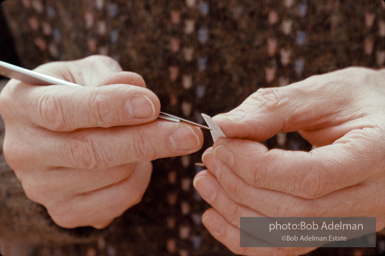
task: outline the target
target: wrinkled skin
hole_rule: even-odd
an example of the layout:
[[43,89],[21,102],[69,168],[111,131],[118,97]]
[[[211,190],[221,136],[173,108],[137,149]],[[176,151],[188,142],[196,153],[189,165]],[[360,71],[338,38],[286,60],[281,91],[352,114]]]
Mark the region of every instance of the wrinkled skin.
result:
[[50,75],[82,85],[82,87],[75,87],[58,85],[44,86],[32,86],[12,79],[2,91],[0,98],[0,111],[5,123],[4,156],[20,180],[27,196],[32,200],[45,206],[53,220],[62,227],[71,228],[82,226],[105,227],[115,218],[132,206],[139,203],[149,183],[152,170],[151,161],[158,158],[171,157],[195,152],[202,146],[203,138],[200,129],[185,125],[157,120],[160,110],[160,102],[156,95],[146,88],[143,78],[137,74],[123,71],[117,62],[107,57],[93,56],[78,61],[49,63],[37,68],[36,71]]
[[[228,138],[222,138],[204,153],[202,158],[208,170],[197,174],[194,180],[194,186],[205,200],[212,206],[202,217],[204,224],[214,237],[236,254],[247,255],[296,255],[308,252],[316,248],[241,248],[239,239],[240,229],[240,217],[259,217],[263,216],[286,217],[348,217],[357,216],[376,217],[376,231],[383,229],[385,225],[385,121],[385,70],[379,71],[362,68],[349,68],[343,70],[311,77],[303,81],[284,87],[258,90],[233,111],[216,116],[214,120],[219,124]],[[297,131],[315,147],[309,152],[267,149],[261,142],[280,132],[292,132]]]

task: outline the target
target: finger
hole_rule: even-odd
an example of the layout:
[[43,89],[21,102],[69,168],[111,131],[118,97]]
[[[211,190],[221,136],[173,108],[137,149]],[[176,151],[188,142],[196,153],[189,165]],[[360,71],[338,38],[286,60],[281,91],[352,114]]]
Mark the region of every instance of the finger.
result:
[[[203,171],[198,173],[194,179],[194,186],[205,201],[211,205],[228,223],[239,229],[241,228],[241,217],[265,217],[257,212],[252,210],[247,207],[237,203],[230,198],[226,193],[224,189],[219,185],[215,177],[207,171]],[[254,235],[253,240],[255,239],[259,240],[259,244],[265,244],[267,247],[269,244],[265,242],[266,236],[261,237],[261,234],[250,234]]]
[[[331,145],[314,149],[310,152],[294,151],[289,151],[277,149],[269,150],[262,144],[253,141],[221,139],[216,142],[213,152],[216,157],[225,164],[247,183],[253,186],[282,192],[301,197],[311,199],[317,198],[337,190],[358,184],[374,176],[381,175],[376,165],[381,162],[381,153],[375,153],[370,149],[379,135],[374,135],[379,132],[374,129],[366,129],[361,131],[353,131]],[[207,167],[210,168],[209,162]]]
[[61,168],[57,170],[47,172],[47,176],[51,179],[49,183],[53,185],[54,183],[57,190],[65,191],[68,184],[70,184],[71,190],[80,193],[85,193],[116,184],[126,179],[130,178],[135,168],[135,164],[127,164],[113,167],[106,169],[95,169],[90,172],[89,170],[81,170],[67,169]]
[[[150,91],[145,89],[145,82],[140,75],[130,72],[121,72],[121,68],[117,62],[105,56],[92,56],[81,60],[66,62],[54,62],[38,67],[36,71],[76,83],[85,86],[80,88],[68,86],[32,86],[12,80],[2,94],[2,100],[3,106],[6,99],[12,99],[6,109],[13,110],[13,116],[20,116],[38,126],[59,131],[69,131],[81,128],[94,127],[107,127],[123,125],[133,125],[148,122],[155,119],[159,115],[160,104],[157,96]],[[115,87],[107,88],[95,88],[104,85],[115,85]]]
[[94,227],[96,229],[102,229],[108,227],[114,220],[115,219],[110,219],[112,220],[103,221],[99,223],[91,225],[93,226],[91,227]]
[[140,202],[143,195],[149,183],[150,179],[152,166],[147,162],[137,163],[136,168],[131,177],[119,183],[95,191],[80,195],[66,202],[62,202],[61,204],[49,205],[47,206],[49,214],[58,225],[67,228],[71,228],[83,226],[93,226],[100,228],[102,223],[104,224],[121,215],[124,211]]
[[17,170],[17,174],[22,183],[24,189],[28,197],[34,201],[43,204],[46,202],[58,200],[63,200],[81,193],[85,193],[116,184],[130,177],[136,164],[129,164],[114,167],[107,169],[83,170],[60,168],[56,170],[49,171],[43,170],[35,170],[27,169]]
[[[235,254],[240,255],[288,255],[288,251],[284,249],[280,248],[264,247],[255,248],[249,247],[240,247],[240,229],[232,225],[227,221],[223,217],[220,213],[213,209],[209,209],[204,213],[202,217],[202,221],[204,225],[208,230],[213,237],[227,247],[231,251]],[[293,248],[288,250],[294,250]],[[297,250],[299,248],[294,248]]]
[[[203,143],[203,135],[200,129],[186,124],[182,124],[164,121],[158,121],[139,126],[122,127],[118,127],[106,129],[93,129],[81,130],[70,133],[56,134],[51,134],[51,132],[41,131],[29,142],[30,146],[19,149],[14,147],[8,148],[7,155],[12,155],[12,152],[17,152],[30,164],[40,165],[35,159],[46,159],[42,164],[53,168],[62,167],[76,169],[85,169],[89,170],[98,169],[106,169],[112,167],[140,161],[151,161],[156,159],[175,156],[192,153],[200,149]],[[37,138],[52,137],[50,140],[42,141]]]
[[195,188],[205,201],[208,203],[218,212],[230,223],[234,226],[240,228],[240,217],[264,217],[260,213],[256,212],[245,206],[239,204],[234,201],[227,195],[225,191],[218,183],[215,177],[207,171],[202,171],[195,176],[193,184]]
[[159,114],[160,108],[160,102],[156,95],[151,91],[141,87],[123,84],[117,84],[108,86],[96,87],[44,86],[32,86],[25,84],[19,84],[13,91],[10,97],[14,99],[13,105],[19,109],[19,114],[24,119],[38,126],[54,131],[71,131],[82,128],[101,127],[105,128],[109,127],[129,125],[135,125],[152,121],[156,119]]
[[[122,69],[118,62],[111,58],[106,56],[97,55],[93,55],[82,59],[71,61],[62,61],[52,62],[38,66],[34,71],[52,76],[84,86],[97,86],[104,85],[103,81],[107,78],[114,74],[122,72]],[[133,83],[134,86],[138,84]]]
[[[216,174],[216,179],[231,200],[241,205],[259,213],[265,216],[290,217],[324,217],[333,216],[337,217],[356,216],[370,216],[374,213],[381,215],[383,211],[381,207],[385,201],[380,198],[380,202],[373,204],[373,201],[378,201],[378,197],[382,192],[381,185],[384,179],[379,179],[339,190],[317,199],[312,200],[306,199],[275,191],[253,187],[245,182],[224,164],[216,161],[212,153],[205,153],[205,162],[211,166],[215,166],[216,170],[209,170]],[[220,212],[215,206],[218,203],[208,197],[209,203]],[[229,211],[223,215],[232,213],[231,207],[228,207]],[[215,193],[214,199],[219,198],[218,193]],[[214,186],[215,182],[209,183]]]
[[94,55],[83,59],[72,61],[53,62],[39,66],[35,71],[62,79],[84,86],[96,87],[115,84],[125,84],[146,87],[145,81],[143,79],[139,74],[132,72],[127,72],[123,71],[118,62],[109,57],[105,56]]
[[[227,137],[236,138],[246,138],[261,141],[265,140],[280,132],[289,132],[303,130],[317,130],[338,125],[333,134],[329,134],[330,138],[323,138],[326,140],[331,141],[340,137],[353,126],[349,121],[362,119],[362,111],[358,111],[352,102],[357,101],[354,98],[360,88],[351,85],[347,86],[343,86],[347,70],[343,70],[336,72],[321,76],[315,76],[286,87],[276,88],[260,89],[243,102],[240,106],[228,113],[215,117],[215,121],[222,127]],[[365,126],[369,122],[356,122],[354,126],[359,128]]]

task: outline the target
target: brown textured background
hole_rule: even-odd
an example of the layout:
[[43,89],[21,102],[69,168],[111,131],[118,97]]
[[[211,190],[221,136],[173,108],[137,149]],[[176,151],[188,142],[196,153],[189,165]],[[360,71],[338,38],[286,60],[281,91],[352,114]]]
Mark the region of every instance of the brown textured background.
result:
[[[29,8],[21,3],[29,1],[9,0],[2,4],[12,33],[17,54],[2,50],[0,57],[17,62],[31,69],[44,62],[77,59],[93,54],[103,53],[116,58],[125,70],[135,71],[143,76],[149,88],[155,91],[161,100],[162,110],[200,122],[197,112],[213,115],[232,109],[258,88],[284,85],[310,76],[354,65],[382,68],[384,64],[377,55],[385,50],[385,38],[379,35],[379,22],[385,19],[385,12],[379,0],[336,1],[332,0],[314,1],[297,0],[291,8],[284,7],[284,1],[272,0],[243,0],[195,1],[194,9],[188,6],[189,1],[169,0],[121,1],[117,0],[95,1],[77,1],[33,0]],[[83,255],[94,252],[98,255],[187,255],[233,255],[214,240],[196,219],[208,206],[197,198],[190,183],[196,171],[194,163],[200,161],[201,152],[191,156],[155,161],[152,180],[142,202],[128,211],[105,230],[101,231],[85,228],[65,230],[54,225],[42,207],[31,202],[25,198],[20,185],[11,171],[2,159],[0,171],[0,237],[34,243],[30,250],[32,255]],[[286,138],[282,144],[277,136],[265,142],[270,147],[309,150],[310,146],[295,133],[282,135]],[[343,255],[357,253],[372,255],[384,250],[384,243],[374,249],[319,249],[311,255]],[[282,32],[282,25],[285,20],[292,20],[292,32],[287,34]],[[202,44],[198,31],[201,27],[208,29],[208,40]],[[285,65],[282,60],[281,49],[292,51],[290,61]],[[194,33],[186,33],[185,28],[187,20],[195,21]],[[297,43],[297,31],[306,31],[306,38],[302,45]],[[277,49],[270,52],[267,48],[270,39],[277,39]],[[302,59],[306,64],[301,72],[296,71],[296,61]],[[93,15],[94,23],[89,27],[85,21],[85,13]],[[172,22],[171,11],[180,12],[180,22]],[[203,14],[200,4],[204,2],[209,5],[209,14]],[[307,7],[305,15],[301,17],[298,7],[305,2]],[[375,15],[374,23],[369,27],[366,23],[367,15]],[[97,22],[105,22],[106,33],[100,33]],[[274,23],[269,20],[274,10],[278,13],[278,21]],[[275,70],[273,79],[266,79],[267,70]],[[186,49],[194,49],[192,59],[186,58]],[[205,69],[200,71],[199,64],[205,58],[207,62]],[[1,40],[0,47],[11,46],[9,40]],[[192,86],[186,86],[185,76],[192,77]],[[3,23],[0,27],[1,36],[8,31]],[[205,149],[211,144],[211,139],[206,135]],[[118,38],[112,42],[112,31],[118,32]],[[374,44],[370,52],[364,45],[368,42]],[[172,40],[178,41],[178,47],[173,49],[171,45]],[[197,239],[202,241],[198,249],[193,245]],[[55,9],[55,16],[49,16],[49,8]],[[198,91],[204,87],[205,95],[200,97]],[[188,237],[181,236],[182,230],[188,230]],[[94,7],[99,2],[104,2],[103,8]],[[52,24],[49,31],[45,24]],[[171,248],[174,242],[177,249]]]

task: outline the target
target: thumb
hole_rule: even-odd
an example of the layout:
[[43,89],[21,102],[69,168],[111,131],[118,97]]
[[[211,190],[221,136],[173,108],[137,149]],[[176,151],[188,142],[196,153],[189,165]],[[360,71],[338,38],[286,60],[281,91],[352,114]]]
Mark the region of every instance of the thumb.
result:
[[[260,89],[250,96],[239,106],[230,112],[219,115],[213,118],[223,130],[227,137],[234,138],[250,139],[258,141],[263,141],[271,137],[280,132],[288,132],[321,129],[341,121],[339,112],[342,106],[346,106],[349,99],[348,93],[341,91],[341,87],[325,84],[315,83],[314,79],[308,79],[301,82],[284,87],[274,88]],[[338,95],[345,95],[343,97]]]

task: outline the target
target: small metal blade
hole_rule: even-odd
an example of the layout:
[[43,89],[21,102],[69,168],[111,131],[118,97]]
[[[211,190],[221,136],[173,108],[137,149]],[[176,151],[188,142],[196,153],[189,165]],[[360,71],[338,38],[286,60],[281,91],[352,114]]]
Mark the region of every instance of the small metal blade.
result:
[[159,117],[164,119],[167,120],[177,122],[181,122],[189,124],[195,126],[205,129],[210,130],[210,128],[204,125],[194,122],[178,117],[164,112],[161,112]]

